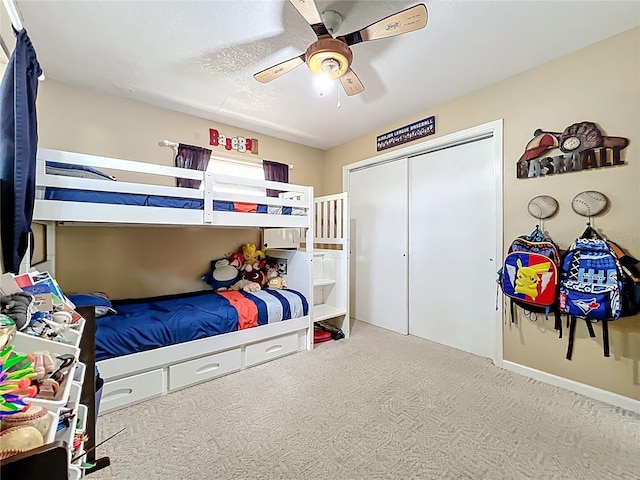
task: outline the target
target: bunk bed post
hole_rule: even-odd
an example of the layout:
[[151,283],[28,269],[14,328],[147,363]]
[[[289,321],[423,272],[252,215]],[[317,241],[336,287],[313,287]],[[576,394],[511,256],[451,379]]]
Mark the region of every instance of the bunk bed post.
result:
[[205,172],[203,181],[204,183],[204,201],[203,224],[209,224],[213,223],[213,213],[214,193],[213,188],[214,184],[214,180],[213,173],[209,172]]
[[314,273],[313,256],[315,238],[314,227],[314,214],[315,210],[314,199],[314,191],[313,187],[309,187],[308,192],[306,197],[308,202],[307,214],[309,218],[308,228],[306,229],[305,248],[307,256],[308,270],[308,288],[309,296],[308,300],[309,308],[309,328],[307,334],[307,350],[313,350],[314,328],[314,316],[313,312],[314,306]]
[[27,249],[24,255],[20,264],[19,270],[19,274],[28,273],[31,267],[30,260],[31,255],[30,254],[32,246],[32,240],[30,234],[27,241]]
[[[50,272],[51,275],[55,277],[55,261],[56,231],[56,222],[47,222],[37,221],[45,226],[45,260],[40,264],[38,264],[41,270]],[[27,250],[21,262],[19,270],[19,274],[22,274],[30,272],[33,266],[31,263],[32,235],[29,235],[28,239]]]
[[47,268],[51,275],[55,278],[56,264],[56,222],[44,222],[46,229],[46,254]]
[[346,339],[350,337],[351,315],[350,308],[351,282],[350,278],[351,272],[351,251],[350,228],[351,219],[350,218],[350,207],[349,194],[348,192],[344,192],[341,202],[343,207],[340,210],[343,216],[342,221],[342,234],[343,242],[342,247],[346,256],[346,271],[344,276],[345,278],[346,300],[346,313],[343,325],[343,330]]

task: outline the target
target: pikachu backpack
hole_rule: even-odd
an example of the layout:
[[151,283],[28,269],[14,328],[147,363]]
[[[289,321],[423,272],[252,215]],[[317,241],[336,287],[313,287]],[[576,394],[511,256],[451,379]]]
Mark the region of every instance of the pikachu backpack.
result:
[[501,269],[498,273],[498,281],[504,294],[510,298],[510,308],[512,323],[514,319],[514,310],[517,305],[531,314],[544,314],[546,320],[552,312],[555,317],[554,328],[559,331],[559,336],[562,337],[561,314],[559,307],[559,291],[558,286],[560,258],[559,250],[554,242],[544,234],[537,224],[535,229],[531,234],[517,237],[510,246]]

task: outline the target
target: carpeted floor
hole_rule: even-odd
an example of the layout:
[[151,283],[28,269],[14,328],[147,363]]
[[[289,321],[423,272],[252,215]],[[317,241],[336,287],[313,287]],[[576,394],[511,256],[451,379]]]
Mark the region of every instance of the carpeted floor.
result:
[[640,480],[640,416],[495,367],[487,360],[414,337],[407,337],[357,322],[351,339],[325,343],[312,352],[302,352],[98,418],[98,441],[126,426],[125,431],[98,449],[98,455],[110,455],[112,466],[88,476],[91,480],[273,479],[501,479]]

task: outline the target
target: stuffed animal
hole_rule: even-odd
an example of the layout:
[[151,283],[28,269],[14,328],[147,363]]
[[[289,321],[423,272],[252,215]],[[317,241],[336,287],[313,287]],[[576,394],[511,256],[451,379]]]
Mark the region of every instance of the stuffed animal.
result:
[[243,266],[245,261],[244,256],[242,252],[236,252],[234,253],[227,254],[227,255],[229,262],[230,265],[238,269],[239,271]]
[[245,271],[243,275],[243,279],[259,284],[261,287],[265,285],[266,281],[266,275],[260,270],[254,269],[249,271]]
[[279,276],[277,268],[276,268],[273,266],[268,266],[266,270],[266,276],[268,281]]
[[242,252],[244,256],[244,261],[246,265],[253,265],[266,257],[266,247],[263,247],[260,251],[256,248],[255,244],[251,244],[247,243],[242,246]]
[[253,292],[261,290],[261,285],[257,283],[243,278],[232,285],[229,289],[235,291],[242,290],[246,292]]
[[283,276],[287,274],[287,260],[285,259],[276,259],[276,262],[274,266],[277,269],[278,275]]
[[287,288],[287,285],[286,280],[279,276],[272,278],[267,282],[267,287],[273,289],[283,289]]
[[224,290],[231,286],[239,279],[240,271],[229,263],[229,259],[223,258],[211,262],[211,271],[206,274],[202,279],[211,286],[215,290]]

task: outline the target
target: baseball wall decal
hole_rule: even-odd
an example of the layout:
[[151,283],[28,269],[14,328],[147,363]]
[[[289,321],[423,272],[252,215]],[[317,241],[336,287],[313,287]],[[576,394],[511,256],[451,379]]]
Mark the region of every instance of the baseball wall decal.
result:
[[529,214],[538,219],[546,219],[552,217],[558,211],[558,203],[555,198],[548,195],[539,195],[530,200],[527,207]]
[[577,194],[573,199],[571,205],[575,213],[585,217],[592,217],[601,214],[608,207],[608,198],[603,193],[596,191],[584,191]]

